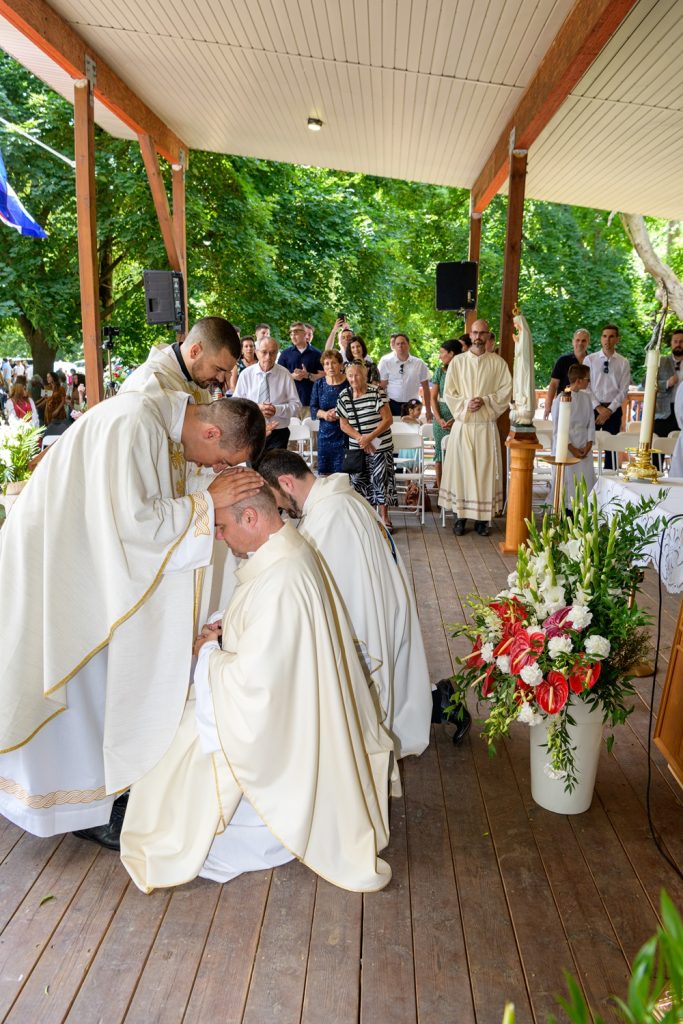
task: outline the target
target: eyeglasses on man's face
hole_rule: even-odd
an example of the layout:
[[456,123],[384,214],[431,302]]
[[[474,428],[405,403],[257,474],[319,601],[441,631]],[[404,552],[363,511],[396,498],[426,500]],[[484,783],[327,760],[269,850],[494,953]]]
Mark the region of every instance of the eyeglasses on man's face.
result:
[[402,376],[404,372],[404,365],[402,362],[399,366],[399,372]]

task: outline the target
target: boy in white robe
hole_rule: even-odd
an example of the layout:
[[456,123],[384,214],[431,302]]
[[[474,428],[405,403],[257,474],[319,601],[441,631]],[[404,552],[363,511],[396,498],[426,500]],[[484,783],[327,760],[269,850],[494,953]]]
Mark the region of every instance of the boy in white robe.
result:
[[257,468],[274,491],[276,500],[291,516],[301,518],[299,532],[313,545],[339,590],[378,696],[383,723],[395,739],[397,757],[422,753],[429,743],[432,708],[431,684],[420,626],[412,590],[401,557],[375,511],[352,487],[347,474],[336,474],[323,478],[315,478],[302,458],[293,452],[277,450],[265,453]]
[[[572,393],[569,432],[569,454],[581,460],[575,464],[565,466],[563,483],[565,494],[565,507],[570,508],[575,492],[576,482],[583,477],[590,492],[595,483],[595,473],[593,459],[593,448],[595,437],[595,420],[592,400],[587,391],[590,384],[590,368],[585,365],[576,364],[569,368],[568,375],[570,385],[568,390]],[[561,394],[554,399],[551,411],[553,426],[552,452],[555,454]]]
[[337,603],[315,552],[289,524],[282,524],[271,492],[265,488],[254,497],[216,515],[217,538],[223,537],[237,556],[246,558],[237,571],[237,586],[223,621],[219,646],[216,629],[206,626],[196,643],[195,694],[188,700],[180,729],[165,756],[151,772],[132,787],[121,839],[122,862],[142,891],[183,883],[200,873],[223,882],[240,872],[279,864],[293,855],[332,883],[356,891],[372,891],[386,886],[392,872],[376,855],[388,842],[388,774],[394,744],[379,724],[343,608]]

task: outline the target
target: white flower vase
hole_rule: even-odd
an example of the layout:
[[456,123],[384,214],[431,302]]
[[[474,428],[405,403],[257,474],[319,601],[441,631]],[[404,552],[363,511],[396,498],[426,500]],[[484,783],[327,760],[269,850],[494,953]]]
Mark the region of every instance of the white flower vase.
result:
[[546,772],[546,767],[549,763],[549,755],[546,746],[549,721],[530,727],[530,755],[531,789],[533,800],[543,808],[559,814],[579,814],[589,809],[592,800],[603,734],[602,709],[599,705],[594,710],[582,700],[570,701],[570,714],[576,724],[568,726],[570,742],[574,749],[574,761],[578,781],[572,792],[565,791],[565,780],[551,778]]
[[12,507],[17,500],[21,492],[29,481],[25,480],[23,481],[11,482],[6,484],[5,493],[0,499],[0,504],[4,505],[5,511],[5,515],[8,516]]

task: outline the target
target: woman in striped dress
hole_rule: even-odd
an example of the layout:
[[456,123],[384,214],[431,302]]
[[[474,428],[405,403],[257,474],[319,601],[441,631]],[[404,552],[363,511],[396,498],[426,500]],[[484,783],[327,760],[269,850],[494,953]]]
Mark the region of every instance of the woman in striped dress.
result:
[[367,383],[367,369],[363,361],[355,360],[347,364],[346,373],[350,389],[340,395],[337,405],[337,411],[342,431],[349,436],[349,450],[361,449],[366,457],[363,471],[350,477],[352,486],[376,508],[386,528],[392,529],[387,506],[396,504],[396,496],[391,425],[393,420],[386,395],[383,390]]
[[440,490],[442,469],[442,439],[449,434],[453,423],[453,418],[449,408],[442,400],[443,391],[448,365],[455,356],[462,353],[463,349],[460,340],[448,339],[442,343],[439,352],[440,365],[434,374],[430,391],[430,395],[433,417],[434,461],[436,480],[436,491]]

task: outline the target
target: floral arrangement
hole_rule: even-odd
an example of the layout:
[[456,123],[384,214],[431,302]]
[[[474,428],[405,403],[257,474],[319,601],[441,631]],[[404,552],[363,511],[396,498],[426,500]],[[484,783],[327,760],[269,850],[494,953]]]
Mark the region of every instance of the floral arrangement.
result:
[[579,486],[572,504],[572,515],[544,516],[540,530],[531,521],[528,543],[519,549],[517,566],[508,579],[508,587],[492,599],[469,598],[473,623],[455,628],[454,635],[467,635],[473,642],[472,652],[459,660],[463,667],[453,678],[452,712],[473,688],[479,700],[489,702],[482,733],[493,753],[496,739],[507,734],[512,721],[535,725],[545,721],[548,725],[546,774],[565,780],[565,789],[572,792],[577,782],[568,724],[573,724],[572,705],[579,700],[602,710],[603,721],[613,727],[625,721],[633,707],[626,702],[635,692],[629,681],[629,668],[647,653],[649,616],[634,602],[643,575],[637,564],[646,546],[658,536],[660,518],[645,525],[638,519],[655,508],[666,492],[625,506],[613,501],[608,514],[598,508],[596,496],[589,498],[585,486]]
[[29,420],[21,420],[7,425],[0,423],[0,486],[4,491],[8,483],[27,480],[30,474],[29,464],[40,450],[40,438],[45,428],[32,426]]

